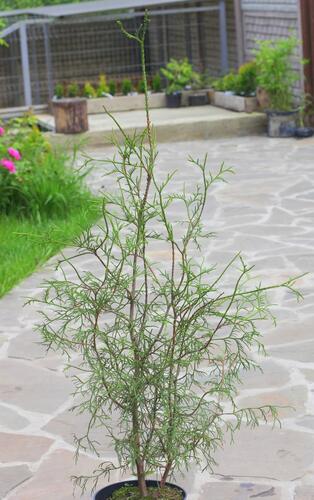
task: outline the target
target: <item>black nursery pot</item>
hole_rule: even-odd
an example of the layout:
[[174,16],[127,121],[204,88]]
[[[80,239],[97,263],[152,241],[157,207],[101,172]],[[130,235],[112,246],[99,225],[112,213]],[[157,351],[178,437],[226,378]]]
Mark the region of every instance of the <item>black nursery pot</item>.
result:
[[190,106],[199,106],[208,104],[208,98],[207,94],[203,93],[201,94],[195,94],[189,95],[188,100]]
[[[127,481],[111,484],[97,492],[93,499],[94,500],[108,500],[112,495],[116,491],[125,486],[138,486],[138,480],[131,480]],[[180,487],[170,483],[166,483],[166,486],[179,490],[182,495],[182,500],[186,500],[187,498],[186,492]],[[148,487],[158,487],[159,482],[155,480],[147,480],[146,483]]]
[[296,137],[301,138],[305,138],[312,137],[314,134],[314,130],[310,127],[298,127],[297,129],[296,127],[295,133]]
[[166,104],[168,108],[176,108],[181,106],[181,100],[182,96],[181,92],[177,92],[170,94],[166,94]]

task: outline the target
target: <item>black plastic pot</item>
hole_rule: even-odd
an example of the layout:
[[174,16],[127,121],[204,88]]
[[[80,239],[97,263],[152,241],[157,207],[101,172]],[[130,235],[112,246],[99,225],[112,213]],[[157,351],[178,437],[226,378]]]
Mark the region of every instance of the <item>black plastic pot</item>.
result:
[[206,104],[208,104],[208,99],[207,94],[191,94],[193,95],[189,95],[189,106],[203,106]]
[[[137,486],[138,483],[137,480],[132,480],[111,484],[97,492],[93,499],[94,500],[108,500],[112,495],[116,491],[121,488],[125,486]],[[177,489],[182,495],[182,500],[186,500],[187,496],[184,490],[178,486],[170,483],[166,483],[167,486],[173,488]],[[159,482],[154,480],[147,480],[146,483],[148,487],[159,487]]]
[[308,127],[297,127],[295,131],[295,136],[299,138],[306,138],[311,137],[314,135],[314,131],[312,128]]
[[266,111],[268,118],[268,137],[291,137],[295,136],[296,127],[297,111],[282,111],[270,110]]
[[181,100],[182,96],[181,92],[177,92],[170,94],[166,94],[166,104],[168,108],[177,108],[181,106]]

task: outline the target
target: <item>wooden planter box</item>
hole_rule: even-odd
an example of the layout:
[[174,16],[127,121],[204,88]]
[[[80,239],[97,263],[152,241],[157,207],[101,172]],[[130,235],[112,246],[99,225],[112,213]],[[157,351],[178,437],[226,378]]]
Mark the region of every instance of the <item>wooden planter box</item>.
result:
[[[110,112],[128,111],[135,110],[141,110],[145,109],[145,102],[143,93],[136,95],[120,96],[96,98],[87,99],[87,104],[88,114],[97,114],[104,113],[105,109]],[[165,93],[153,93],[149,95],[149,100],[150,108],[162,108],[166,107],[166,98]],[[182,106],[188,106],[188,96],[196,92],[191,90],[182,91]],[[205,89],[197,92],[198,94],[202,93],[207,94],[209,89]]]
[[223,92],[216,91],[210,90],[209,95],[210,103],[215,106],[240,112],[245,112],[250,113],[258,110],[258,103],[256,97],[244,97],[236,95],[230,95]]

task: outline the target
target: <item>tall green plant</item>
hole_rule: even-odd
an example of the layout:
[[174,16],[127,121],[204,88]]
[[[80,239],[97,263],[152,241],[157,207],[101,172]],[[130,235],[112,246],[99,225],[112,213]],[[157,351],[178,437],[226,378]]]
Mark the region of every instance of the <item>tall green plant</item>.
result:
[[[139,489],[136,498],[147,498],[146,477],[151,474],[160,473],[160,490],[174,471],[188,469],[192,461],[210,469],[215,463],[214,453],[222,445],[225,432],[234,433],[243,423],[253,427],[270,417],[277,419],[276,409],[270,406],[251,408],[239,407],[236,400],[237,386],[243,372],[257,367],[251,352],[254,347],[264,352],[258,322],[272,317],[266,292],[280,286],[293,292],[293,278],[279,285],[263,286],[250,279],[251,268],[238,253],[222,269],[205,263],[201,257],[201,250],[212,236],[203,225],[206,202],[213,185],[224,180],[230,170],[223,163],[215,174],[210,172],[206,159],[190,159],[190,165],[200,177],[194,192],[189,189],[170,191],[175,171],[162,179],[156,165],[157,147],[148,104],[144,43],[148,22],[147,14],[144,23],[134,35],[121,29],[129,39],[140,45],[146,108],[146,127],[144,131],[130,136],[121,127],[114,116],[110,115],[119,128],[124,140],[122,145],[115,139],[116,155],[103,161],[109,175],[114,177],[117,190],[103,193],[103,220],[98,231],[85,233],[76,243],[78,253],[60,262],[64,279],[47,281],[42,310],[44,318],[39,329],[46,344],[68,354],[72,368],[80,353],[75,379],[76,391],[80,399],[76,407],[78,412],[89,411],[90,419],[86,434],[77,440],[78,448],[87,446],[94,451],[97,446],[90,434],[93,428],[101,426],[111,436],[117,455],[117,463],[102,463],[93,475],[94,487],[100,478],[115,469],[132,470],[138,479]],[[77,267],[75,258],[81,255],[90,255],[99,269],[95,275],[90,268],[84,272]],[[178,225],[171,215],[176,205],[182,205],[185,214]],[[156,249],[167,256],[166,262],[153,262]],[[77,481],[84,489],[89,478],[80,476]],[[67,278],[67,269],[72,276]]]
[[298,39],[294,36],[274,41],[270,40],[258,41],[258,48],[255,53],[256,57],[257,77],[257,82],[258,86],[265,90],[268,94],[272,110],[287,111],[292,110],[293,102],[293,86],[299,77],[298,73],[293,67],[292,57],[299,44]]

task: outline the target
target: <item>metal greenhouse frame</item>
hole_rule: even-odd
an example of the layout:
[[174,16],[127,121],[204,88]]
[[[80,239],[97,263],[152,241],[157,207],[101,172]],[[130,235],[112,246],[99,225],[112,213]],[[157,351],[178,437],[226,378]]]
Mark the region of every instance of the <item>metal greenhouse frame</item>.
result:
[[[99,62],[106,51],[107,57],[110,52],[117,67],[117,60],[127,54],[129,59],[124,63],[130,74],[137,69],[136,54],[130,52],[127,42],[117,50],[113,28],[113,20],[120,19],[136,27],[144,15],[144,8],[149,8],[153,27],[156,32],[152,34],[151,51],[156,55],[151,57],[152,70],[159,69],[160,65],[165,63],[171,52],[180,53],[179,47],[185,44],[187,39],[193,38],[192,43],[200,45],[199,52],[204,51],[204,41],[200,39],[200,28],[203,16],[215,14],[218,18],[217,35],[219,46],[214,47],[219,56],[219,73],[227,73],[229,66],[226,9],[226,0],[199,1],[165,0],[161,3],[156,0],[98,0],[87,2],[0,12],[0,18],[4,18],[7,25],[0,35],[9,42],[15,55],[6,58],[5,49],[1,48],[1,63],[9,68],[2,78],[8,89],[13,88],[13,81],[17,77],[19,88],[12,91],[12,101],[15,105],[21,105],[21,91],[23,95],[23,105],[28,106],[42,104],[44,100],[52,97],[56,81],[55,66],[68,65],[62,58],[67,52],[86,61],[90,56],[93,65],[92,56],[98,55]],[[167,23],[171,26],[180,23],[180,34],[176,27],[177,38],[170,42],[166,35]],[[85,35],[89,40],[93,37],[94,48],[82,47]],[[101,45],[99,39],[112,31],[112,37]],[[59,47],[56,43],[58,36],[63,38]],[[71,47],[76,36],[77,47]],[[122,72],[123,59],[117,71]],[[200,61],[205,58],[201,54],[197,56]],[[5,107],[1,102],[1,86],[0,89],[0,106]],[[88,22],[89,30],[84,28]],[[10,91],[5,90],[9,96]],[[7,76],[9,72],[11,80]]]

